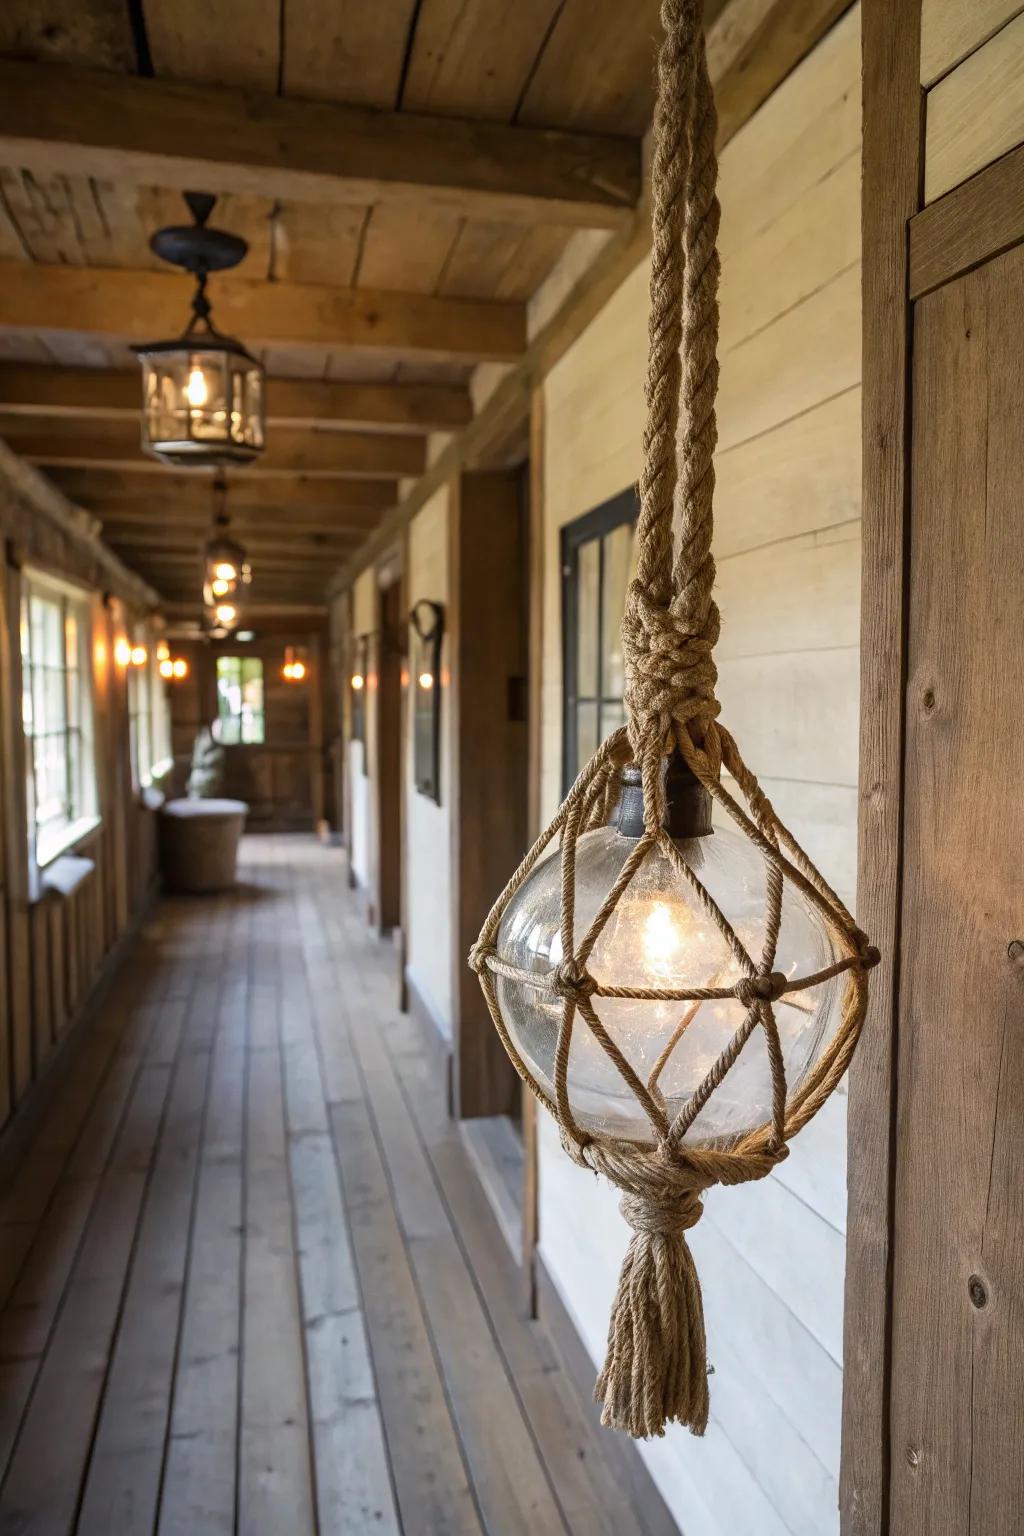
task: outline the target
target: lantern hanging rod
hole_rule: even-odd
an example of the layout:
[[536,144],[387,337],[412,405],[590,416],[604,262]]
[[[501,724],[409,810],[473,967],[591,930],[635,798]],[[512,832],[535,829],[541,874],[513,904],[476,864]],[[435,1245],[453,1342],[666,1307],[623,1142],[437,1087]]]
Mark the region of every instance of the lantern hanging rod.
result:
[[150,241],[150,248],[161,259],[186,271],[194,277],[196,285],[192,300],[190,321],[182,337],[191,337],[201,327],[219,340],[224,339],[212,322],[210,301],[206,291],[210,273],[235,268],[248,254],[249,244],[243,237],[208,225],[208,220],[217,201],[215,194],[184,192],[184,200],[193,218],[193,224],[167,226],[155,232]]

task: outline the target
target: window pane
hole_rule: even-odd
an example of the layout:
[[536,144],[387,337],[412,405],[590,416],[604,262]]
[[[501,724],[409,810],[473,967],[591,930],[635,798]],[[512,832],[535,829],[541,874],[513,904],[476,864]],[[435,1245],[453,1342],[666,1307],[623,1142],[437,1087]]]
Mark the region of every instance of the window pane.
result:
[[577,715],[576,772],[578,773],[596,750],[598,743],[598,707],[596,703],[582,703],[577,706]]
[[625,709],[620,701],[606,701],[602,703],[600,714],[600,736],[603,741],[625,723]]
[[221,727],[221,740],[225,745],[248,744],[261,744],[265,741],[263,664],[260,658],[219,656],[217,660],[218,713]]
[[604,554],[602,601],[602,694],[607,698],[621,697],[624,685],[623,661],[620,634],[620,626],[624,609],[628,582],[632,574],[635,541],[633,525],[626,523],[612,530],[603,540]]
[[600,544],[596,539],[580,546],[578,553],[577,605],[577,696],[592,697],[598,692],[598,601]]

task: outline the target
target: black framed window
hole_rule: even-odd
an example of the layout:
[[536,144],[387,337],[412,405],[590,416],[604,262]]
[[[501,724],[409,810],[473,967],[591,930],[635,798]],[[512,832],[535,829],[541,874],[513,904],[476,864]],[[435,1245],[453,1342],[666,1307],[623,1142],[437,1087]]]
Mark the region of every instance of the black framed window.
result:
[[635,528],[639,505],[634,488],[628,489],[563,528],[561,538],[563,589],[563,685],[564,689],[563,778],[566,790],[603,739],[624,723],[623,692],[624,687],[623,660],[619,630],[628,584],[635,570]]

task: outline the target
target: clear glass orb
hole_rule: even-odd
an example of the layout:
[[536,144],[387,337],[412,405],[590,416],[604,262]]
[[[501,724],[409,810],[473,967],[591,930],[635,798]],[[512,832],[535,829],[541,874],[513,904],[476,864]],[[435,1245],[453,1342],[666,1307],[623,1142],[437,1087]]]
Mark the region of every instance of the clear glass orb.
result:
[[[593,950],[587,969],[600,984],[678,989],[734,985],[742,973],[719,930],[692,889],[660,850],[651,851],[626,889]],[[670,1120],[685,1106],[743,1022],[747,1010],[736,1000],[658,1002],[594,997],[592,1006],[605,1028],[645,1084],[677,1027],[693,1012],[657,1081]],[[767,889],[763,856],[746,838],[726,828],[707,836],[679,842],[678,851],[719,906],[755,963],[761,959]],[[651,1140],[649,1117],[578,1011],[573,1028],[568,1075],[570,1103],[579,1126],[595,1133],[635,1140]],[[497,937],[498,957],[521,970],[550,975],[563,959],[560,935],[560,855],[557,849],[537,866],[504,914]],[[772,1087],[764,1030],[757,1026],[736,1061],[687,1131],[686,1142],[728,1144],[771,1119]],[[790,1095],[817,1061],[839,1023],[844,977],[780,999],[775,1006]],[[554,1097],[554,1058],[563,1002],[551,992],[498,975],[497,994],[503,1018],[515,1045],[543,1088]],[[579,943],[636,843],[611,826],[584,834],[577,843],[575,933]],[[787,881],[774,971],[802,977],[823,969],[839,958],[825,921]]]

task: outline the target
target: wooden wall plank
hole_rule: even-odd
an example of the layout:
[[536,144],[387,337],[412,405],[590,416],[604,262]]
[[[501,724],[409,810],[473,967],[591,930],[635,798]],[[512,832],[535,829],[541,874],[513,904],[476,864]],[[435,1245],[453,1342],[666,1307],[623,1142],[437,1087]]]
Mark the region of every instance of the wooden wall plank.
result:
[[918,208],[923,145],[918,69],[920,49],[920,0],[863,0],[864,77],[863,296],[864,449],[858,917],[881,951],[882,962],[872,976],[868,1019],[850,1077],[849,1201],[844,1339],[843,1457],[839,1500],[843,1536],[881,1536],[888,1531],[890,1462],[888,1388],[890,1336],[889,1274],[896,1102],[894,1081],[899,975],[907,566],[910,321],[907,309],[907,223]]
[[1024,12],[1019,14],[928,92],[924,174],[924,201],[929,203],[1024,141]]
[[1024,1101],[1024,1042],[1020,1033],[1022,965],[1009,950],[1024,939],[1017,837],[1024,758],[1024,698],[1017,614],[1024,575],[1019,502],[1024,463],[1018,404],[1024,387],[1024,330],[1020,312],[1024,248],[1019,248],[922,300],[915,310],[913,482],[899,1059],[900,1119],[894,1213],[892,1404],[893,1477],[892,1528],[907,1536],[955,1536],[973,1529],[1011,1536],[1024,1506],[1024,1469],[1015,1451],[1024,1437],[1024,1407],[1018,1365],[1024,1354],[1024,1205],[1024,1159],[1019,1131]]
[[910,297],[919,297],[1024,239],[1024,144],[1005,155],[916,214],[910,222]]
[[1020,0],[973,0],[968,6],[957,0],[921,0],[921,26],[920,79],[923,86],[930,86],[972,52],[981,46],[1010,19],[1022,10]]

